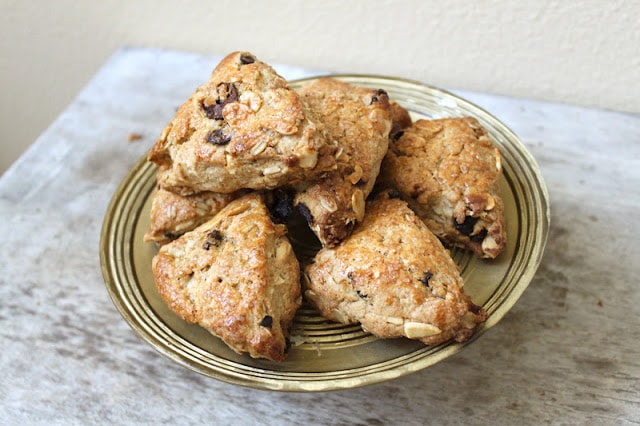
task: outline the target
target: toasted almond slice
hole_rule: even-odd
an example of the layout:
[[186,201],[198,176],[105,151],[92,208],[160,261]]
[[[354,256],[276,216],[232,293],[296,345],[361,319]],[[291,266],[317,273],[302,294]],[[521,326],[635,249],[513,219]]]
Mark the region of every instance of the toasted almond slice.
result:
[[337,309],[334,309],[332,312],[333,317],[339,322],[344,324],[348,324],[349,323],[348,319],[344,316],[342,312]]
[[320,198],[320,203],[325,209],[331,213],[335,212],[338,208],[337,204],[334,199],[330,199],[323,197]]
[[262,99],[257,93],[253,92],[244,92],[240,97],[240,102],[248,106],[251,111],[256,112],[261,108],[262,104]]
[[291,255],[290,254],[291,250],[291,246],[288,244],[281,244],[277,246],[276,251],[276,259],[279,261],[286,258]]
[[360,179],[361,179],[363,174],[363,170],[361,166],[357,164],[354,167],[354,172],[350,174],[347,178],[353,185],[357,184]]
[[435,335],[441,333],[441,329],[436,326],[430,324],[415,322],[406,322],[404,325],[404,332],[407,337],[411,339],[417,339]]
[[[310,290],[306,290],[304,293],[305,298],[309,300],[309,301],[313,301],[317,299],[317,295],[314,291]],[[308,277],[305,276],[305,280],[309,281],[308,280]]]
[[495,206],[495,199],[490,195],[488,195],[486,204],[485,209],[487,211],[488,211],[492,210]]
[[483,239],[482,244],[482,250],[485,252],[489,251],[494,250],[499,247],[498,246],[498,245],[493,237],[489,236],[487,236]]
[[317,151],[313,151],[303,155],[299,156],[299,163],[300,167],[307,169],[311,169],[317,165],[318,161],[318,153]]
[[269,175],[279,173],[283,170],[280,167],[276,166],[271,166],[273,167],[268,167],[263,170],[263,174],[265,175]]
[[360,222],[364,219],[365,209],[365,198],[363,193],[359,188],[352,194],[352,208],[356,216],[356,220]]

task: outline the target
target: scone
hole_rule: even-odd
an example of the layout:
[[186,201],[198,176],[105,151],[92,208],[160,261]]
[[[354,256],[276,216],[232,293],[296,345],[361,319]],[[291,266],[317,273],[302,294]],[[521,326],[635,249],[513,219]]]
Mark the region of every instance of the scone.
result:
[[172,310],[186,321],[200,325],[222,339],[230,348],[239,353],[247,353],[252,357],[280,361],[286,358],[291,323],[301,302],[299,265],[287,238],[285,225],[273,225],[261,194],[251,193],[234,200],[209,221],[160,248],[153,260],[153,273],[159,294]]
[[185,233],[194,229],[211,218],[232,200],[238,196],[238,192],[229,194],[216,193],[207,191],[185,196],[171,192],[158,185],[153,195],[150,216],[150,225],[144,236],[144,242],[154,242],[161,245],[171,241]]
[[322,126],[284,79],[269,66],[248,52],[234,52],[225,57],[213,71],[208,82],[196,89],[192,96],[179,108],[176,115],[163,131],[149,155],[150,160],[162,167],[158,174],[158,181],[165,188],[184,195],[204,191],[231,193],[243,188],[256,189],[268,189],[309,180],[335,168],[335,146],[324,138]]
[[361,323],[363,329],[381,338],[405,337],[418,340],[426,344],[437,344],[453,339],[461,343],[471,337],[477,324],[487,319],[483,309],[473,304],[463,290],[463,281],[457,266],[439,240],[401,199],[391,197],[390,192],[381,192],[368,206],[364,221],[357,225],[352,235],[335,248],[323,248],[317,254],[313,262],[305,268],[304,293],[307,300],[326,318],[342,323]]
[[501,159],[499,150],[494,144],[483,127],[472,117],[429,120],[418,120],[391,138],[389,149],[382,166],[380,181],[398,189],[416,212],[433,232],[445,242],[471,250],[481,257],[494,258],[502,252],[506,244],[506,237],[503,201],[499,194],[498,181],[501,174]]
[[331,78],[322,78],[306,84],[298,90],[301,97],[319,116],[325,127],[328,139],[337,142],[338,150],[336,156],[337,170],[309,186],[300,189],[294,199],[294,203],[304,216],[323,246],[333,247],[349,235],[355,223],[362,220],[365,209],[365,200],[371,191],[379,172],[381,162],[388,148],[388,137],[391,127],[391,114],[388,96],[385,91],[359,87]]

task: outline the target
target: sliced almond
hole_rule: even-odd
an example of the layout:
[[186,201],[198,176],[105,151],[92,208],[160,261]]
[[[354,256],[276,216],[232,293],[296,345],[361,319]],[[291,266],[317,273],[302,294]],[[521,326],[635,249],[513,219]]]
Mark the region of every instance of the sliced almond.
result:
[[268,167],[263,170],[263,175],[270,175],[279,173],[283,170],[278,166],[270,166],[272,167]]
[[[317,295],[314,291],[310,290],[306,290],[304,294],[307,299],[311,301],[315,301],[317,299]],[[305,273],[305,278],[307,281],[308,283],[309,279],[308,277]]]
[[244,92],[244,93],[240,95],[240,102],[248,106],[251,111],[256,112],[261,108],[262,104],[262,100],[258,94],[253,92]]
[[337,204],[334,199],[330,199],[323,197],[320,198],[320,203],[323,207],[325,209],[331,213],[335,212],[338,208]]
[[290,256],[291,252],[291,246],[288,244],[283,243],[283,244],[278,245],[276,249],[276,256],[275,256],[277,261],[281,261],[285,259]]
[[417,339],[435,335],[441,333],[440,328],[431,324],[422,323],[416,322],[406,322],[404,325],[404,333],[408,338],[413,339]]
[[337,309],[333,309],[331,313],[331,314],[336,321],[344,324],[348,324],[349,323],[348,319],[344,316],[342,312]]
[[315,151],[311,151],[299,157],[299,163],[298,161],[299,166],[306,169],[310,169],[316,166],[316,165],[318,161],[318,153]]
[[364,219],[365,209],[365,198],[363,193],[360,189],[356,189],[352,195],[352,208],[356,216],[356,221],[360,222]]
[[490,195],[488,195],[485,207],[485,210],[488,211],[492,210],[495,206],[495,199]]
[[354,167],[354,172],[350,174],[347,178],[349,182],[354,185],[358,183],[362,177],[363,175],[363,170],[361,166],[356,164]]
[[482,248],[483,252],[486,252],[494,250],[498,248],[498,245],[494,238],[490,236],[487,236],[483,239],[482,244]]

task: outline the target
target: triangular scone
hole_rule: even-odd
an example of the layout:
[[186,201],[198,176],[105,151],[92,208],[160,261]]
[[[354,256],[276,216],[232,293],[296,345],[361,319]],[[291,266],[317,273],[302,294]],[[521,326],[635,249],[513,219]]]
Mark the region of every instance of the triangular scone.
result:
[[251,357],[280,361],[286,358],[290,328],[296,312],[301,303],[299,264],[287,238],[285,225],[274,225],[262,198],[258,193],[251,193],[231,202],[212,219],[161,248],[153,260],[153,273],[159,294],[172,310],[186,321],[198,324],[223,340],[230,348],[239,353],[248,353]]
[[406,337],[419,340],[426,344],[437,344],[453,339],[460,342],[469,339],[478,324],[487,318],[483,309],[473,304],[463,290],[463,281],[457,266],[439,240],[402,200],[390,197],[389,192],[383,192],[368,204],[364,221],[356,226],[352,235],[333,249],[320,249],[312,263],[305,268],[305,298],[326,317],[341,323],[360,323],[364,329],[381,338]]
[[268,65],[246,52],[234,52],[225,57],[213,71],[208,82],[196,89],[192,96],[179,108],[177,114],[164,130],[148,156],[151,161],[163,167],[158,174],[158,181],[164,187],[174,192],[189,193],[207,191],[230,193],[242,188],[258,189],[273,188],[314,178],[321,173],[335,168],[335,146],[325,140],[321,125],[313,116],[287,82]]
[[294,203],[300,210],[324,247],[333,247],[350,234],[356,222],[362,220],[365,208],[365,200],[373,188],[380,169],[380,165],[388,147],[388,137],[391,127],[391,109],[388,96],[384,91],[354,86],[348,83],[329,78],[323,78],[308,83],[298,90],[302,98],[324,121],[328,139],[336,141],[338,148],[336,156],[337,170],[309,186],[302,188],[295,196]]
[[238,197],[241,192],[226,194],[207,191],[185,196],[171,192],[158,185],[153,195],[150,216],[150,225],[144,236],[144,242],[154,242],[161,245],[171,241],[185,233],[194,229],[211,218],[232,200]]
[[485,130],[474,117],[429,120],[418,120],[391,138],[388,152],[383,163],[380,181],[398,189],[414,210],[434,233],[449,244],[469,249],[481,257],[494,258],[502,252],[506,243],[504,206],[498,190],[498,182],[501,172],[501,159],[499,150],[493,143]]

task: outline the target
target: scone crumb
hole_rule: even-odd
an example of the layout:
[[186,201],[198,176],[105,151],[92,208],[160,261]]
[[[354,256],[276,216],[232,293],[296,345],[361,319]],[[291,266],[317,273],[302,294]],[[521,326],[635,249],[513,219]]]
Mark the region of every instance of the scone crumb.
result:
[[143,135],[138,133],[129,133],[128,137],[128,141],[130,142],[134,142],[139,140],[143,138]]

